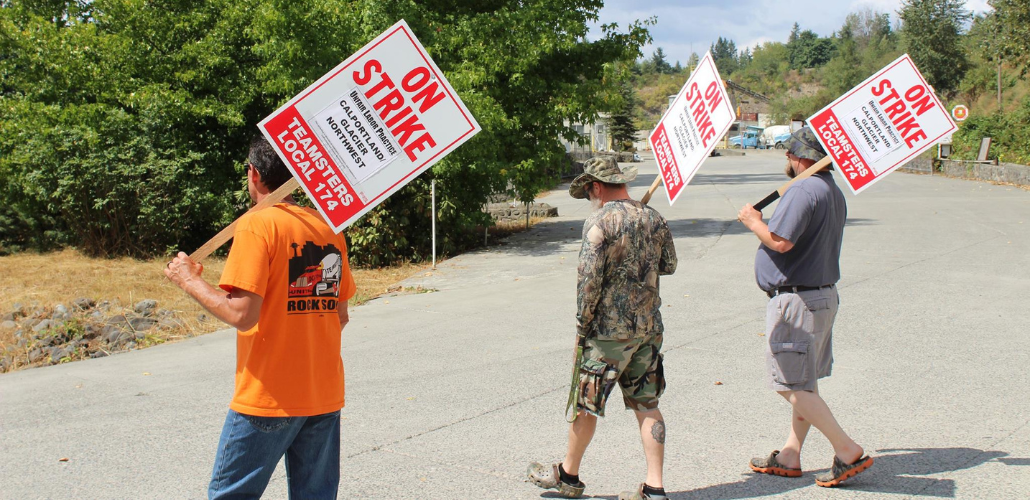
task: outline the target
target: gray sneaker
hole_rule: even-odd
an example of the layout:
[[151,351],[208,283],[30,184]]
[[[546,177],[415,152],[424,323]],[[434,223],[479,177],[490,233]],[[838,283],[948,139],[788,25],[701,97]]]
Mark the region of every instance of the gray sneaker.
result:
[[527,471],[530,482],[544,489],[554,489],[558,491],[559,495],[565,498],[579,498],[583,493],[586,485],[581,481],[574,485],[561,481],[558,469],[559,464],[546,465],[536,462],[532,462]]
[[636,491],[625,491],[619,494],[619,500],[666,500],[669,498],[665,495],[647,494],[643,492],[644,484],[642,482]]

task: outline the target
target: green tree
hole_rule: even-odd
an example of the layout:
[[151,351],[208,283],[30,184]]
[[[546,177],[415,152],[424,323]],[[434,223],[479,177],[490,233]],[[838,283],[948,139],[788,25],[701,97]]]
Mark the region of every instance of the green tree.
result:
[[700,58],[696,52],[692,52],[690,57],[687,62],[686,66],[687,72],[692,72],[697,66],[699,64]]
[[804,69],[817,67],[825,64],[834,56],[834,43],[832,39],[824,38],[820,38],[817,34],[810,30],[805,30],[796,36],[793,41],[788,42],[788,48],[790,55],[791,67],[795,69]]
[[611,134],[614,143],[618,149],[624,151],[630,149],[635,139],[637,128],[634,122],[634,118],[637,105],[637,101],[633,87],[627,82],[622,85],[621,95],[622,103],[618,110],[611,115],[609,122]]
[[752,62],[753,58],[750,48],[746,48],[740,52],[737,59],[738,63],[737,70],[746,69],[748,65]]
[[[151,255],[174,247],[195,248],[242,209],[241,162],[257,121],[327,68],[326,61],[343,57],[352,38],[345,11],[301,1],[274,9],[255,1],[153,2],[138,0],[99,0],[92,2],[7,2],[0,10],[0,104],[6,111],[0,119],[0,174],[5,180],[1,207],[31,233],[0,235],[0,239],[43,248],[48,242],[74,245],[94,255],[120,254]],[[288,20],[310,15],[317,19],[301,29]],[[291,53],[278,45],[284,37],[290,42]],[[325,45],[323,36],[339,42]]]
[[739,64],[738,61],[738,55],[735,43],[731,39],[720,37],[710,47],[713,59],[721,75],[728,76],[738,69]]
[[836,39],[836,54],[822,69],[824,83],[831,94],[842,94],[855,86],[867,77],[862,67],[858,43],[853,33],[852,23],[848,19],[842,27]]
[[989,4],[994,7],[994,11],[991,15],[996,25],[998,55],[1005,61],[1018,68],[1021,76],[1025,76],[1030,69],[1030,2],[1023,0],[989,0]]
[[653,53],[650,62],[654,72],[662,74],[668,74],[672,72],[672,67],[667,60],[664,52],[661,47],[657,47]]
[[965,24],[970,20],[971,14],[965,9],[963,0],[904,0],[899,15],[903,24],[901,30],[903,46],[931,85],[942,95],[949,95],[955,91],[968,67],[968,61],[961,44]]
[[785,44],[778,42],[768,42],[755,48],[752,53],[750,62],[747,67],[733,74],[732,78],[737,82],[760,93],[771,96],[785,90],[787,86],[787,73],[789,69],[788,53]]
[[618,74],[650,40],[645,23],[634,23],[621,32],[617,25],[604,25],[587,39],[588,26],[597,19],[600,1],[447,0],[382,2],[377,0],[95,0],[91,1],[5,0],[0,5],[0,178],[0,241],[3,245],[43,247],[47,242],[72,245],[94,254],[154,255],[175,248],[194,248],[246,208],[241,163],[257,122],[397,20],[405,18],[483,127],[482,132],[348,230],[355,262],[374,264],[428,255],[428,179],[437,178],[442,248],[450,252],[474,240],[470,230],[489,221],[481,209],[489,193],[507,190],[524,201],[552,183],[565,159],[559,137],[573,138],[574,131],[563,123],[584,122],[619,105]]

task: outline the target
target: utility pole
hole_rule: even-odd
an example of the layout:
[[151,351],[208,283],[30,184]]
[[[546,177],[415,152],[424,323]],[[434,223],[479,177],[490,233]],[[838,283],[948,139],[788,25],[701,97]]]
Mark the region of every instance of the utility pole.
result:
[[1001,69],[1002,64],[1001,61],[1001,51],[998,44],[999,24],[995,13],[994,24],[994,47],[996,51],[997,69],[997,104],[999,114],[1002,110]]
[[997,68],[997,102],[999,113],[1002,108],[1002,101],[1001,78],[1001,61],[999,57]]

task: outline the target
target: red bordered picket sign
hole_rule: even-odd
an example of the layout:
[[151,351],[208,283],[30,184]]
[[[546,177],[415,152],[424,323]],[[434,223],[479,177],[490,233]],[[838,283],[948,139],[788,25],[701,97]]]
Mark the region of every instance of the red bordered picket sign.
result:
[[650,142],[670,203],[674,203],[714,148],[717,142],[731,128],[735,115],[710,51],[702,59],[649,137]]
[[338,233],[481,130],[479,125],[403,19],[341,63],[260,123],[259,128],[289,167],[297,180],[333,229]]
[[808,120],[824,148],[832,158],[838,172],[854,193],[859,193],[934,145],[957,128],[946,110],[909,56],[905,54],[814,115]]

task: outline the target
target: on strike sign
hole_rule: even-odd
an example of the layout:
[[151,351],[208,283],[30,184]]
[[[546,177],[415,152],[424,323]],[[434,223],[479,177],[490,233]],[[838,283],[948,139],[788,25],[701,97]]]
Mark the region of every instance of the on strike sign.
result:
[[941,138],[952,133],[957,127],[909,56],[905,54],[811,117],[809,121],[825,150],[830,154],[840,173],[853,192],[857,194],[922,152],[938,143]]
[[692,178],[714,148],[717,142],[729,129],[736,117],[710,52],[704,56],[654,130],[649,138],[671,205],[677,199],[683,188]]
[[260,123],[259,127],[335,232],[339,232],[477,133],[480,127],[403,19],[318,80]]

